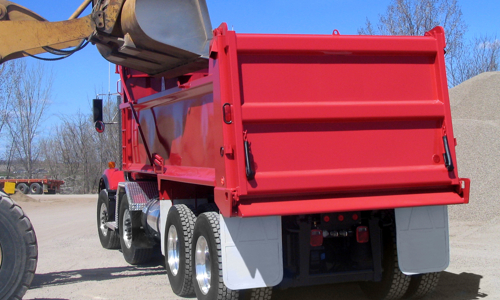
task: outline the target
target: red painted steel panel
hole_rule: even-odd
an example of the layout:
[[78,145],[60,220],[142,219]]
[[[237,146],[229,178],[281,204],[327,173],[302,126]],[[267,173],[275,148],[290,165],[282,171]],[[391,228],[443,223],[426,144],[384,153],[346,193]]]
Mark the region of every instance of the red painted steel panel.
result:
[[182,182],[200,185],[211,186],[215,186],[215,170],[212,168],[183,167],[178,166],[168,166],[165,173],[157,176],[161,180],[166,180]]
[[[268,103],[261,102],[253,103],[246,103],[242,108],[242,116],[246,123],[252,122],[261,123],[284,122],[313,122],[336,121],[379,120],[437,119],[443,117],[445,108],[443,103],[437,100],[429,100],[425,101],[381,101],[331,102],[306,102],[292,103],[288,102]],[[280,114],[279,120],[275,117]]]
[[445,185],[451,185],[453,181],[449,178],[447,170],[440,166],[421,166],[417,167],[395,167],[361,168],[351,168],[327,170],[312,170],[269,172],[257,172],[255,183],[256,192],[251,194],[298,193],[309,192],[313,191],[317,192],[330,191],[348,191],[374,189],[389,188],[407,188]]
[[[329,55],[340,55],[363,54],[367,53],[381,55],[385,54],[406,55],[427,55],[435,53],[438,45],[436,39],[411,36],[400,36],[396,38],[387,36],[362,36],[358,35],[354,36],[344,35],[297,35],[271,34],[267,35],[257,34],[238,34],[238,51],[243,53],[248,52],[252,53],[273,52],[287,53],[294,52],[305,52]],[[299,38],[302,43],[296,43]]]
[[405,207],[462,204],[469,201],[454,192],[444,192],[439,193],[412,194],[398,195],[370,196],[359,197],[316,199],[291,200],[277,201],[273,199],[270,201],[259,201],[253,202],[247,205],[243,204],[239,205],[237,215],[243,217],[255,217],[260,216],[283,215],[310,214],[334,212],[375,210],[384,209],[389,209]]
[[119,181],[120,182],[124,182],[125,181],[124,176],[124,172],[118,169],[105,169],[103,173],[103,177],[106,177],[107,179],[108,186],[106,188],[110,190],[117,190]]
[[[327,191],[401,187],[458,185],[457,172],[447,172],[442,156],[444,125],[450,117],[446,111],[448,99],[438,89],[436,67],[439,61],[436,57],[442,54],[435,37],[411,37],[405,38],[383,37],[315,36],[277,36],[237,35],[237,46],[241,96],[242,122],[251,146],[252,163],[256,173],[255,178],[247,183],[247,195],[304,192],[308,190]],[[438,163],[434,160],[435,156],[441,157]]]

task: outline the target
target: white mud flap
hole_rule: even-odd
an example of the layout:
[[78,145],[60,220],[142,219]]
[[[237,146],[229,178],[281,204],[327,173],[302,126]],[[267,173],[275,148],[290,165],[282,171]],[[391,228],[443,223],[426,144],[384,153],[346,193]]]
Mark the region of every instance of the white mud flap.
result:
[[220,215],[220,225],[222,252],[223,277],[225,285],[229,288],[235,290],[276,286],[283,280],[283,264],[282,249],[281,226],[281,217],[277,216],[267,217],[243,218],[226,218]]
[[447,206],[425,206],[421,207],[399,208],[395,210],[399,267],[404,274],[409,275],[436,272],[444,271],[449,265],[449,246],[448,215]]

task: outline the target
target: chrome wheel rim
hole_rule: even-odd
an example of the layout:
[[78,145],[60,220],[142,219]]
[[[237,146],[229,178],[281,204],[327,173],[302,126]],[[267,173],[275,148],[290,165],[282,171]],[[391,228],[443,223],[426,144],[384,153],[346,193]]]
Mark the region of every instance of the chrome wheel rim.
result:
[[105,203],[102,203],[100,210],[100,230],[103,236],[107,236],[108,233],[108,229],[106,225],[108,214],[107,207]]
[[123,230],[122,231],[122,237],[126,247],[131,249],[132,241],[132,225],[130,213],[128,209],[124,210],[122,225]]
[[177,231],[174,225],[171,225],[168,232],[167,241],[167,259],[169,267],[173,275],[176,276],[179,270],[179,262],[180,244],[178,238]]
[[203,236],[200,236],[196,243],[195,261],[196,271],[196,278],[199,287],[202,293],[206,295],[210,289],[211,283],[211,263],[209,249],[207,241]]

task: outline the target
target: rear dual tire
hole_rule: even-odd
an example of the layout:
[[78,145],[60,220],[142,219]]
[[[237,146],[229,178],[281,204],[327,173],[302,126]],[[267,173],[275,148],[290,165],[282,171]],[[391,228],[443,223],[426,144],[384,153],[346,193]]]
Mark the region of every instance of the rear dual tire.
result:
[[223,281],[221,243],[220,235],[219,214],[214,212],[207,212],[199,215],[196,221],[193,232],[191,257],[193,258],[191,264],[195,274],[194,289],[198,300],[235,300],[239,298],[239,291],[232,290],[226,287]]
[[127,195],[124,195],[121,201],[119,211],[119,222],[120,243],[122,252],[125,259],[130,265],[137,265],[146,263],[150,261],[154,251],[143,231],[140,227],[140,212],[130,211]]
[[434,291],[437,286],[441,272],[436,272],[434,273],[430,273],[414,275],[410,276],[411,278],[409,287],[404,297],[406,299],[420,299],[430,294]]
[[198,300],[271,300],[272,288],[262,288],[239,291],[232,290],[226,287],[223,281],[219,216],[216,205],[206,205],[199,209],[206,212],[200,214],[197,218],[190,208],[185,205],[174,205],[169,209],[165,231],[166,235],[164,247],[165,251],[165,263],[170,284],[174,293],[179,296],[191,296],[195,294]]
[[421,274],[408,276],[401,272],[399,268],[396,239],[395,228],[386,228],[383,233],[384,249],[383,262],[383,269],[382,280],[379,282],[364,282],[360,283],[361,288],[367,297],[374,300],[387,300],[410,299],[420,299],[432,293],[436,287],[439,279],[440,272],[435,273]]
[[399,268],[397,250],[395,231],[392,227],[384,230],[383,235],[383,240],[384,244],[382,265],[383,269],[382,278],[381,282],[361,282],[360,287],[369,299],[378,300],[400,300],[406,293],[410,283],[410,277],[402,273]]
[[194,276],[194,288],[197,299],[202,300],[271,300],[272,292],[272,287],[243,290],[231,290],[224,284],[223,277],[222,256],[221,247],[220,226],[219,221],[220,215],[216,212],[211,211],[209,212],[201,213],[196,220],[192,238],[191,263]]
[[185,205],[175,205],[170,208],[168,214],[165,229],[166,237],[164,246],[165,252],[165,263],[170,284],[174,293],[179,296],[189,296],[194,295],[193,274],[191,267],[191,245],[194,226],[196,218],[192,211]]

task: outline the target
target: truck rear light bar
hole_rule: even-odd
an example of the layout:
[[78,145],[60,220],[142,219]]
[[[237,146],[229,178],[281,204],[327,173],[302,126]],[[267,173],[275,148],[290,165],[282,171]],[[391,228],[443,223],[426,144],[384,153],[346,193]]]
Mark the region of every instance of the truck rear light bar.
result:
[[312,231],[311,229],[310,239],[310,243],[311,247],[317,247],[322,246],[323,242],[323,231],[319,229],[313,229]]
[[367,243],[369,240],[369,231],[367,226],[358,226],[356,230],[356,238],[358,243]]

